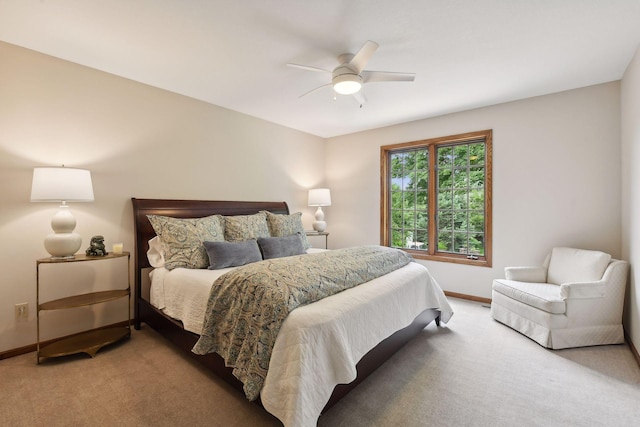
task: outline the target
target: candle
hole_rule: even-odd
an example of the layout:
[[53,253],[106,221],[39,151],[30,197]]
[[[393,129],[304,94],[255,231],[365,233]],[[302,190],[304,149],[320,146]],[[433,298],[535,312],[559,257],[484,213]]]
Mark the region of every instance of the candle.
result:
[[116,243],[114,244],[113,245],[113,251],[115,254],[119,254],[123,253],[123,243]]

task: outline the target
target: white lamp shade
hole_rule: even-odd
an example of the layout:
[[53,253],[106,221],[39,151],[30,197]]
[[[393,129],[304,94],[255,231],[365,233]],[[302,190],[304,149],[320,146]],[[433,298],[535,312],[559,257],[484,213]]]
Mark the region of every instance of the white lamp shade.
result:
[[318,189],[313,189],[309,190],[308,197],[308,206],[331,206],[331,199],[330,190],[326,188],[320,188]]
[[34,168],[31,195],[31,202],[59,202],[63,201],[80,202],[89,202],[94,200],[91,175],[89,170],[63,167],[41,167]]

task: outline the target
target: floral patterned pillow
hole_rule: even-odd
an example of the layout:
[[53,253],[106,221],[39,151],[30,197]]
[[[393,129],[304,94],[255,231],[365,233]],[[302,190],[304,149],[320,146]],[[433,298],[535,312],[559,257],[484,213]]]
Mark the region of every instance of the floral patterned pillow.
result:
[[160,238],[164,247],[165,267],[170,270],[180,267],[194,269],[207,268],[209,264],[208,256],[203,241],[224,241],[224,222],[221,216],[217,215],[201,218],[191,218],[185,219],[154,215],[148,215],[149,220],[156,233]]
[[251,215],[246,215],[224,216],[224,236],[226,241],[233,242],[245,241],[251,239],[257,239],[261,237],[268,237],[270,236],[265,213],[260,211],[259,213]]
[[300,234],[305,251],[311,247],[307,239],[301,219],[302,213],[298,212],[290,215],[276,214],[266,211],[262,211],[266,216],[270,234],[273,237],[283,237]]

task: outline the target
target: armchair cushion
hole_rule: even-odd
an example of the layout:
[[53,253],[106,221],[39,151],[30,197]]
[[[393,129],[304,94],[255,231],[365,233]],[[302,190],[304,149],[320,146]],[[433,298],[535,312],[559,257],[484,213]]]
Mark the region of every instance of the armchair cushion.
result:
[[557,314],[564,314],[566,310],[566,305],[560,294],[561,287],[556,285],[544,283],[534,283],[500,279],[496,279],[493,283],[493,291],[500,293],[512,299],[541,310],[548,313]]
[[553,248],[547,274],[547,282],[559,285],[571,282],[588,282],[599,281],[602,277],[611,259],[611,255],[597,251],[560,247],[558,248]]

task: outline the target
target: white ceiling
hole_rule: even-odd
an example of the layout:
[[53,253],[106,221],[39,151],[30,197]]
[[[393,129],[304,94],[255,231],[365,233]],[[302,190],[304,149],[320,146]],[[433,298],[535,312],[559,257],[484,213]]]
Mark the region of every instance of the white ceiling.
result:
[[[27,48],[323,137],[330,137],[413,120],[620,79],[640,42],[640,0],[0,0],[0,40]],[[365,69],[416,73],[415,82],[371,83],[363,87],[368,101],[361,109],[352,96],[338,96],[335,101],[329,87],[299,99],[299,95],[328,82],[330,76],[285,66],[289,61],[332,70],[340,53],[355,53],[369,39],[381,45]]]

